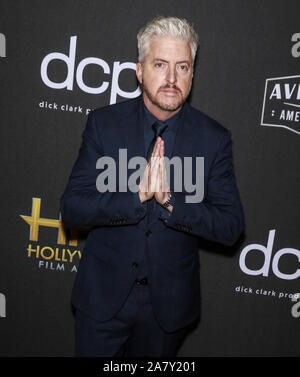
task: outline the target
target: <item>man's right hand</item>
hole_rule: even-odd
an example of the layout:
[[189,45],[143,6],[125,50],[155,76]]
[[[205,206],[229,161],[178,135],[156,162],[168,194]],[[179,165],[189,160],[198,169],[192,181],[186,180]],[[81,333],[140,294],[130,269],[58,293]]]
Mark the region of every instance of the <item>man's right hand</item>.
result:
[[163,141],[162,141],[161,137],[158,137],[154,146],[153,151],[147,165],[145,170],[141,181],[139,185],[139,198],[142,203],[152,198],[155,192],[159,190],[157,186],[159,181],[159,162],[161,154],[161,149]]

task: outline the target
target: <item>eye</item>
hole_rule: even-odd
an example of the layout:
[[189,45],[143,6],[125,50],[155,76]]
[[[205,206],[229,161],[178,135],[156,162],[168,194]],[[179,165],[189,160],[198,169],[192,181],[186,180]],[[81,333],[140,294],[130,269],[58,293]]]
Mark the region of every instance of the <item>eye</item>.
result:
[[160,62],[156,62],[158,63],[155,63],[155,67],[158,68],[163,68],[164,67],[164,63]]
[[184,72],[188,70],[188,66],[186,64],[182,64],[180,65],[179,66],[179,70]]

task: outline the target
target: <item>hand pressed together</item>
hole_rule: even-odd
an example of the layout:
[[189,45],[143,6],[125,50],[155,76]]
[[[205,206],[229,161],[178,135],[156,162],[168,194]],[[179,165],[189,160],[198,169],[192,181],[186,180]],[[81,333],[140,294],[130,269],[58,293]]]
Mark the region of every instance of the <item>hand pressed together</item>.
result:
[[[145,201],[149,200],[154,196],[156,201],[160,204],[166,202],[169,196],[170,187],[167,178],[164,156],[164,143],[163,139],[159,136],[156,141],[152,153],[145,170],[141,181],[139,185],[139,196],[142,203]],[[173,206],[169,206],[168,210],[172,211]]]

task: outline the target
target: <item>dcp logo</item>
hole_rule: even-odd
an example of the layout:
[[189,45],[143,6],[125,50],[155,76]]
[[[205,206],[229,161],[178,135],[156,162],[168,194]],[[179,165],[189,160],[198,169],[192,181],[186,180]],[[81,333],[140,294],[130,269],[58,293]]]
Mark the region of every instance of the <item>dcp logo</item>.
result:
[[[273,272],[278,278],[288,280],[292,280],[296,279],[300,277],[300,268],[296,269],[296,271],[290,274],[280,271],[279,266],[279,262],[282,257],[286,255],[295,255],[300,263],[300,251],[296,249],[290,248],[284,248],[279,250],[274,254],[272,263],[271,264],[273,246],[274,242],[275,234],[276,230],[274,229],[269,231],[267,246],[265,246],[258,244],[251,244],[245,247],[241,252],[239,262],[241,270],[246,274],[251,275],[263,275],[264,277],[268,277],[270,268],[271,266]],[[250,251],[253,253],[262,253],[264,258],[264,262],[261,268],[257,269],[248,267],[246,264],[246,257]]]
[[[103,81],[98,87],[91,87],[86,84],[83,79],[83,73],[87,66],[92,64],[99,66],[106,76],[111,74],[111,87],[110,104],[116,103],[117,95],[126,98],[136,98],[141,92],[139,86],[132,92],[124,92],[119,86],[119,75],[123,70],[130,69],[135,71],[136,67],[136,63],[128,62],[121,63],[118,61],[114,62],[112,70],[111,69],[106,61],[100,58],[94,57],[88,57],[80,61],[75,71],[75,62],[76,50],[77,36],[72,36],[70,39],[69,55],[57,52],[51,53],[45,56],[41,65],[41,77],[45,85],[51,88],[73,90],[74,76],[75,76],[77,84],[82,91],[91,94],[100,94],[104,92],[108,89],[110,84],[109,81]],[[62,60],[67,66],[67,75],[64,81],[60,82],[53,82],[48,75],[48,64],[55,60]]]

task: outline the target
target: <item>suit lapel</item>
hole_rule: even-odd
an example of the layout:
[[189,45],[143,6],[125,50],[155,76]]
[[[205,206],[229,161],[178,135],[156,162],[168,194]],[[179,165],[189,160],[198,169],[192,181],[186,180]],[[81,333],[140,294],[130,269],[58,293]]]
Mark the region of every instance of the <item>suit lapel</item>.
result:
[[146,157],[145,145],[144,140],[144,134],[143,125],[141,121],[142,112],[141,99],[141,94],[136,100],[134,105],[131,111],[128,115],[126,119],[124,119],[124,125],[122,128],[123,136],[123,140],[125,140],[125,145],[127,149],[128,160],[133,157],[138,156]]
[[[176,135],[174,145],[172,150],[171,157],[167,156],[169,159],[173,157],[179,157],[181,161],[182,169],[182,179],[184,176],[184,157],[191,157],[194,155],[195,147],[195,135],[194,124],[190,116],[190,107],[188,103],[186,103],[184,109],[182,116],[180,118],[180,123]],[[171,189],[174,190],[174,169],[171,169],[170,174],[170,179]],[[184,190],[184,186],[182,182],[182,187]]]
[[[199,130],[200,124],[195,125],[194,119],[191,115],[191,108],[189,104],[185,103],[184,111],[181,118],[181,122],[180,126],[176,135],[174,146],[172,153],[173,156],[191,156],[195,151],[195,136],[199,134],[200,128]],[[195,128],[195,127],[197,127],[197,133]]]

